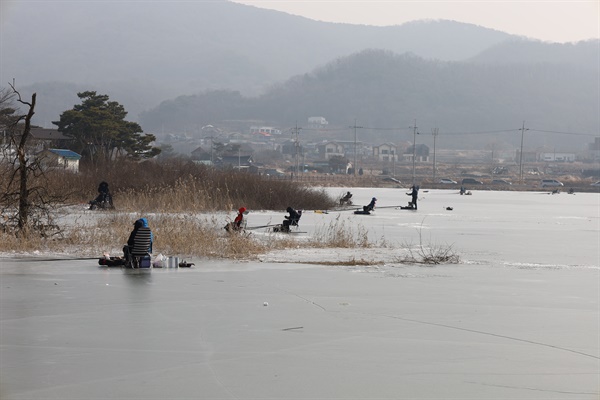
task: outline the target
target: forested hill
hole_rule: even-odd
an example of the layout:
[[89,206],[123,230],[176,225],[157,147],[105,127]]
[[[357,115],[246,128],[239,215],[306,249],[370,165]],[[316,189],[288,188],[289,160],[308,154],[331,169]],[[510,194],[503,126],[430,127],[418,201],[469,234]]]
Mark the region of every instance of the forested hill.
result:
[[[588,130],[597,111],[589,112],[588,105],[599,102],[589,92],[594,80],[579,92],[579,87],[589,74],[589,65],[598,69],[598,41],[564,45],[534,41],[478,26],[450,21],[417,21],[397,26],[381,27],[320,22],[279,12],[219,0],[190,2],[84,1],[2,2],[0,31],[2,42],[0,77],[1,82],[15,82],[25,97],[34,91],[38,93],[34,122],[49,128],[62,112],[78,103],[76,92],[94,90],[124,105],[130,120],[138,121],[143,110],[147,130],[167,131],[193,125],[211,110],[214,116],[260,119],[286,124],[310,115],[322,115],[335,122],[347,124],[357,118],[380,124],[429,117],[454,129],[495,125],[504,118],[511,124],[534,117],[541,122],[549,118],[561,122],[560,126]],[[189,108],[189,102],[201,102],[201,109]],[[378,49],[390,52],[374,52],[366,49]],[[566,109],[574,113],[561,116]]]
[[587,67],[592,68],[597,67],[600,62],[600,41],[596,40],[580,41],[582,42],[561,44],[555,43],[548,43],[521,39],[517,40],[513,39],[496,44],[483,51],[477,55],[469,59],[470,62],[494,64],[566,64],[585,68]]
[[184,94],[186,90],[233,89],[255,95],[265,85],[308,71],[333,59],[369,48],[381,48],[400,53],[411,52],[422,57],[446,60],[460,60],[472,57],[484,50],[511,37],[506,33],[474,25],[449,21],[419,21],[396,26],[382,27],[321,22],[283,13],[225,1],[212,0],[193,2],[132,2],[76,1],[20,2],[4,5],[2,22],[3,72],[25,84],[50,81],[63,81],[75,83],[95,83],[130,80],[160,83]]
[[[194,131],[197,127],[222,121],[243,119],[260,120],[279,126],[293,126],[297,120],[302,124],[311,116],[325,116],[332,126],[349,126],[356,120],[363,126],[376,127],[409,127],[415,118],[426,133],[436,126],[445,132],[486,132],[512,128],[519,129],[524,120],[533,129],[558,132],[599,133],[599,75],[598,64],[584,67],[559,64],[510,64],[491,66],[486,64],[433,61],[407,54],[401,55],[379,50],[367,50],[332,62],[309,73],[297,76],[273,88],[263,95],[255,98],[244,97],[237,92],[220,91],[182,97],[166,102],[142,115],[141,122],[144,129],[151,132],[170,131]],[[544,142],[570,145],[590,142],[592,138],[584,136],[556,135],[549,133],[541,138]],[[374,133],[384,139],[398,134],[383,131]],[[474,138],[457,137],[457,141]]]
[[155,106],[164,100],[211,90],[235,90],[250,96],[260,95],[270,85],[310,71],[335,59],[370,48],[381,48],[401,54],[407,52],[426,58],[445,60],[460,60],[473,57],[482,51],[513,36],[509,34],[478,26],[450,21],[422,21],[387,27],[328,23],[230,2],[213,0],[209,1],[148,2],[128,1],[37,1],[2,2],[0,33],[2,40],[0,82],[12,82],[13,78],[25,95],[34,91],[41,93],[35,118],[37,123],[47,124],[77,100],[76,93],[67,93],[72,88],[109,94],[111,98],[122,103],[130,113],[130,118],[137,120],[139,113]]

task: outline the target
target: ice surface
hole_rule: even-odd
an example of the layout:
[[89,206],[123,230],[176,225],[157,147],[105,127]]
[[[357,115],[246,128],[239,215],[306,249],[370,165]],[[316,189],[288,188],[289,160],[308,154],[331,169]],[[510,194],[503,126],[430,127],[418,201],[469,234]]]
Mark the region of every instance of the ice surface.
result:
[[[394,206],[406,206],[410,198],[405,189],[351,189],[354,195],[352,199],[357,208],[367,204],[373,196],[377,196],[377,209],[373,215],[354,215],[351,210],[325,214],[315,213],[311,210],[305,211],[301,220],[301,231],[306,231],[308,237],[338,217],[352,226],[361,225],[367,229],[372,240],[384,239],[395,249],[408,245],[425,245],[452,246],[464,261],[502,266],[590,267],[597,268],[599,264],[600,252],[598,244],[600,239],[600,195],[592,193],[562,194],[552,195],[547,192],[517,192],[475,191],[469,196],[459,195],[457,190],[421,190],[418,211],[399,210]],[[282,213],[260,212],[248,215],[249,226],[280,222]],[[340,196],[345,192],[343,188],[328,189],[332,194]],[[311,250],[309,257],[328,252]],[[300,260],[308,255],[301,250],[292,254],[301,253]],[[347,254],[362,254],[363,250],[359,249]],[[378,251],[383,257],[386,252]]]
[[[597,399],[600,394],[600,273],[599,264],[600,206],[598,194],[556,194],[474,191],[472,196],[459,196],[456,191],[422,191],[418,211],[397,210],[392,206],[405,205],[409,198],[402,189],[351,189],[356,205],[366,204],[374,194],[379,200],[375,215],[358,217],[348,212],[323,214],[305,210],[297,236],[309,236],[337,216],[365,226],[374,240],[382,237],[399,245],[384,249],[292,249],[265,255],[262,262],[196,261],[195,268],[139,271],[100,267],[95,260],[54,260],[44,257],[0,258],[0,399]],[[393,254],[405,244],[420,241],[452,244],[463,261],[457,265],[422,266],[395,264]],[[298,263],[349,256],[388,260],[374,266],[328,266]],[[249,226],[281,221],[285,212],[250,212]],[[341,196],[345,188],[327,189]]]

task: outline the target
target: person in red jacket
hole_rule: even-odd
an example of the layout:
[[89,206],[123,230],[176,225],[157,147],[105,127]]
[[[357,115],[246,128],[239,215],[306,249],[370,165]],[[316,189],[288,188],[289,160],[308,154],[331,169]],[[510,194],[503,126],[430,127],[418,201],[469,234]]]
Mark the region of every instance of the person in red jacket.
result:
[[238,231],[243,230],[244,226],[244,216],[247,211],[245,207],[241,207],[238,211],[238,215],[236,217],[233,222],[228,223],[224,228],[228,231]]

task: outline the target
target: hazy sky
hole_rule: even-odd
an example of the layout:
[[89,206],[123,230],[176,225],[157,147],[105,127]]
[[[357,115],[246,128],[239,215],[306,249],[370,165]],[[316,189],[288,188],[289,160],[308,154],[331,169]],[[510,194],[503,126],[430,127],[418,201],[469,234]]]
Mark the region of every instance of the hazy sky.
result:
[[600,37],[600,0],[465,0],[461,1],[453,0],[268,0],[234,0],[234,2],[265,8],[272,9],[321,21],[371,25],[399,25],[409,21],[428,19],[445,19],[474,24],[508,33],[546,41],[564,43]]

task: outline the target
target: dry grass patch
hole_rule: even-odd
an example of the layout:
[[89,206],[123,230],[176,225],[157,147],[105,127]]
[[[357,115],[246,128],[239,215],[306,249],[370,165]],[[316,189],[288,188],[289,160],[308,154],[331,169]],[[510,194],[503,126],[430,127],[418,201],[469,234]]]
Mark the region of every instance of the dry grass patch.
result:
[[[259,255],[275,249],[284,249],[297,246],[296,240],[286,235],[274,234],[264,238],[255,237],[247,233],[229,233],[223,229],[224,224],[218,216],[192,215],[181,213],[169,214],[145,215],[149,221],[149,225],[154,235],[153,254],[174,255],[183,258],[197,257],[219,259],[254,259]],[[132,216],[115,213],[106,213],[90,224],[79,224],[65,233],[65,238],[55,244],[56,250],[75,249],[75,253],[101,256],[105,251],[114,256],[122,256],[122,248],[125,244],[133,227],[133,222],[143,215]]]
[[314,235],[308,242],[309,247],[318,248],[366,248],[376,246],[376,243],[371,243],[368,238],[368,231],[360,224],[356,225],[338,215],[335,219],[325,226],[317,228]]
[[48,246],[48,240],[39,236],[34,236],[26,238],[20,238],[11,233],[0,231],[0,251],[5,252],[14,252],[18,253],[40,251],[50,251],[52,246]]
[[[303,238],[281,233],[262,235],[250,232],[242,233],[229,233],[225,231],[222,215],[215,215],[180,213],[147,214],[107,212],[82,215],[74,219],[57,235],[52,238],[33,236],[26,239],[19,239],[12,235],[0,232],[0,252],[44,252],[65,253],[80,257],[85,256],[100,257],[105,251],[114,256],[121,256],[123,248],[133,227],[133,222],[143,216],[147,217],[151,228],[155,236],[153,251],[153,255],[178,256],[182,258],[199,258],[249,260],[257,259],[261,255],[277,250],[302,249],[308,252],[312,249],[377,249],[394,248],[383,239],[379,242],[369,240],[367,229],[348,220],[339,215],[327,224],[317,229],[311,237]],[[424,242],[420,233],[418,245],[404,244],[399,247],[404,250],[403,256],[390,261],[405,264],[450,264],[459,262],[459,257],[450,246],[441,246]],[[365,256],[332,261],[301,261],[305,263],[327,265],[354,266],[361,265],[366,266],[384,263],[379,255],[368,260]]]
[[102,167],[97,170],[91,170],[82,166],[81,174],[49,174],[49,190],[68,194],[72,204],[87,202],[96,197],[98,184],[102,181],[108,181],[116,209],[120,211],[145,212],[189,212],[227,210],[235,210],[242,206],[252,209],[285,209],[288,205],[298,209],[330,209],[337,203],[323,190],[317,190],[297,182],[265,179],[261,176],[233,170],[222,170],[208,167],[183,160],[175,159],[163,162],[146,161],[141,163],[134,163],[121,160]]

